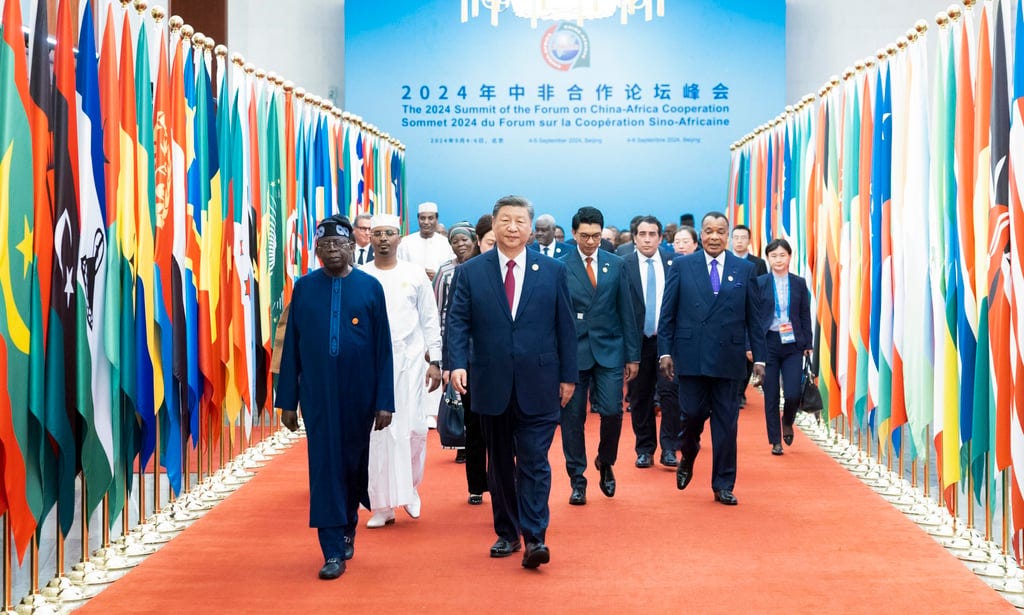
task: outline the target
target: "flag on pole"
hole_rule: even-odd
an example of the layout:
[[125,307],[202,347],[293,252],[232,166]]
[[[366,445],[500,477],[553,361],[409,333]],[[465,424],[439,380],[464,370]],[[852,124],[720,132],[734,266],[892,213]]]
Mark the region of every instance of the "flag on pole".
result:
[[75,515],[75,478],[79,461],[78,440],[81,434],[81,421],[76,402],[77,350],[76,294],[80,227],[78,198],[78,148],[73,42],[71,28],[72,20],[69,3],[65,1],[58,5],[57,39],[54,51],[54,75],[55,79],[53,148],[54,154],[54,255],[51,292],[51,314],[46,353],[47,374],[46,403],[46,430],[56,444],[58,463],[56,482],[58,493],[58,515],[61,532],[67,536]]
[[8,300],[0,303],[0,443],[2,447],[0,481],[0,511],[8,516],[19,562],[23,559],[37,525],[29,499],[41,506],[38,459],[38,427],[30,417],[28,389],[23,385],[30,380],[32,339],[36,332],[31,328],[33,304],[38,303],[33,241],[34,199],[34,170],[33,141],[29,121],[30,102],[20,1],[6,0],[2,24],[3,42],[0,46],[0,289]]
[[104,348],[106,281],[108,250],[107,239],[103,125],[99,94],[99,81],[92,2],[88,0],[84,4],[79,39],[79,50],[76,74],[81,234],[78,256],[79,263],[77,325],[78,407],[83,419],[82,471],[85,480],[87,512],[94,511],[109,488],[113,475],[114,457],[111,408],[110,367]]
[[154,205],[154,219],[155,231],[153,253],[155,272],[153,279],[153,309],[157,327],[156,338],[158,363],[161,380],[164,386],[163,407],[158,407],[162,458],[156,461],[165,467],[170,487],[177,494],[181,488],[182,457],[179,386],[174,371],[174,291],[180,280],[176,273],[173,254],[175,241],[177,210],[181,205],[176,199],[182,191],[175,191],[174,158],[172,137],[173,123],[171,103],[171,88],[167,53],[168,45],[166,32],[161,22],[157,22],[158,37],[157,58],[154,95],[152,100]]

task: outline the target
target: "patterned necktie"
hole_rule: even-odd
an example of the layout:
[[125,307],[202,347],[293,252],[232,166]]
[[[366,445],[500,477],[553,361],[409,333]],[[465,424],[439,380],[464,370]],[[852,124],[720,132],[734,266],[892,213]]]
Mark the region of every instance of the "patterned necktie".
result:
[[646,303],[644,326],[644,335],[649,338],[656,333],[655,325],[656,291],[656,279],[653,258],[647,258],[647,271],[646,275],[647,281],[647,286],[645,296],[645,305]]
[[720,276],[718,270],[718,262],[716,258],[711,261],[710,280],[712,289],[715,295],[719,294],[721,283]]
[[510,311],[514,310],[513,309],[515,293],[515,280],[513,272],[516,262],[511,260],[506,263],[507,271],[504,280],[504,285],[507,299]]
[[588,276],[594,288],[596,288],[597,284],[596,275],[592,267],[593,257],[586,257],[586,267]]

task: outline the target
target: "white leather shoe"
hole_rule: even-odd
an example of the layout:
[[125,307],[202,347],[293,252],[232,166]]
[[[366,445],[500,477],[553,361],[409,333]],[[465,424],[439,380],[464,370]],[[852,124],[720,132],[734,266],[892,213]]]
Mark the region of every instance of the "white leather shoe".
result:
[[367,528],[380,528],[395,523],[395,517],[394,510],[390,508],[385,509],[376,510],[367,522],[366,525]]
[[421,509],[421,500],[418,492],[414,492],[415,497],[413,502],[404,506],[407,513],[411,518],[417,519],[420,517]]

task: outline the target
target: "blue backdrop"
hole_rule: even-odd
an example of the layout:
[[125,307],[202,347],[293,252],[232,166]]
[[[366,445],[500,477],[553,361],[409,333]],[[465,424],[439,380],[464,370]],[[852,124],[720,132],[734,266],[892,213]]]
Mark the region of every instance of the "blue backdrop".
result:
[[617,16],[583,23],[541,21],[536,29],[507,9],[493,28],[488,10],[462,24],[459,0],[383,0],[376,2],[346,2],[345,107],[406,143],[409,212],[424,199],[439,202],[442,221],[474,220],[504,194],[517,193],[532,199],[538,213],[552,213],[568,231],[571,214],[582,204],[602,208],[607,223],[623,227],[634,214],[653,213],[665,222],[677,222],[683,211],[697,215],[726,206],[730,145],[750,128],[771,118],[785,103],[785,0],[667,0],[664,16],[647,23],[639,13],[622,26]]

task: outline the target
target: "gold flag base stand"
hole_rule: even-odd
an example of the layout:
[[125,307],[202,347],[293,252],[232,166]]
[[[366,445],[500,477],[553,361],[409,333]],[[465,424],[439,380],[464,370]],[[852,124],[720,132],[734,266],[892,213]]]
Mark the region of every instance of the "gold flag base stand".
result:
[[1006,555],[998,544],[988,539],[979,531],[954,518],[947,509],[932,498],[927,497],[918,487],[861,451],[846,438],[811,416],[800,413],[795,423],[806,436],[917,525],[1014,606],[1024,609],[1024,573],[1012,556]]

